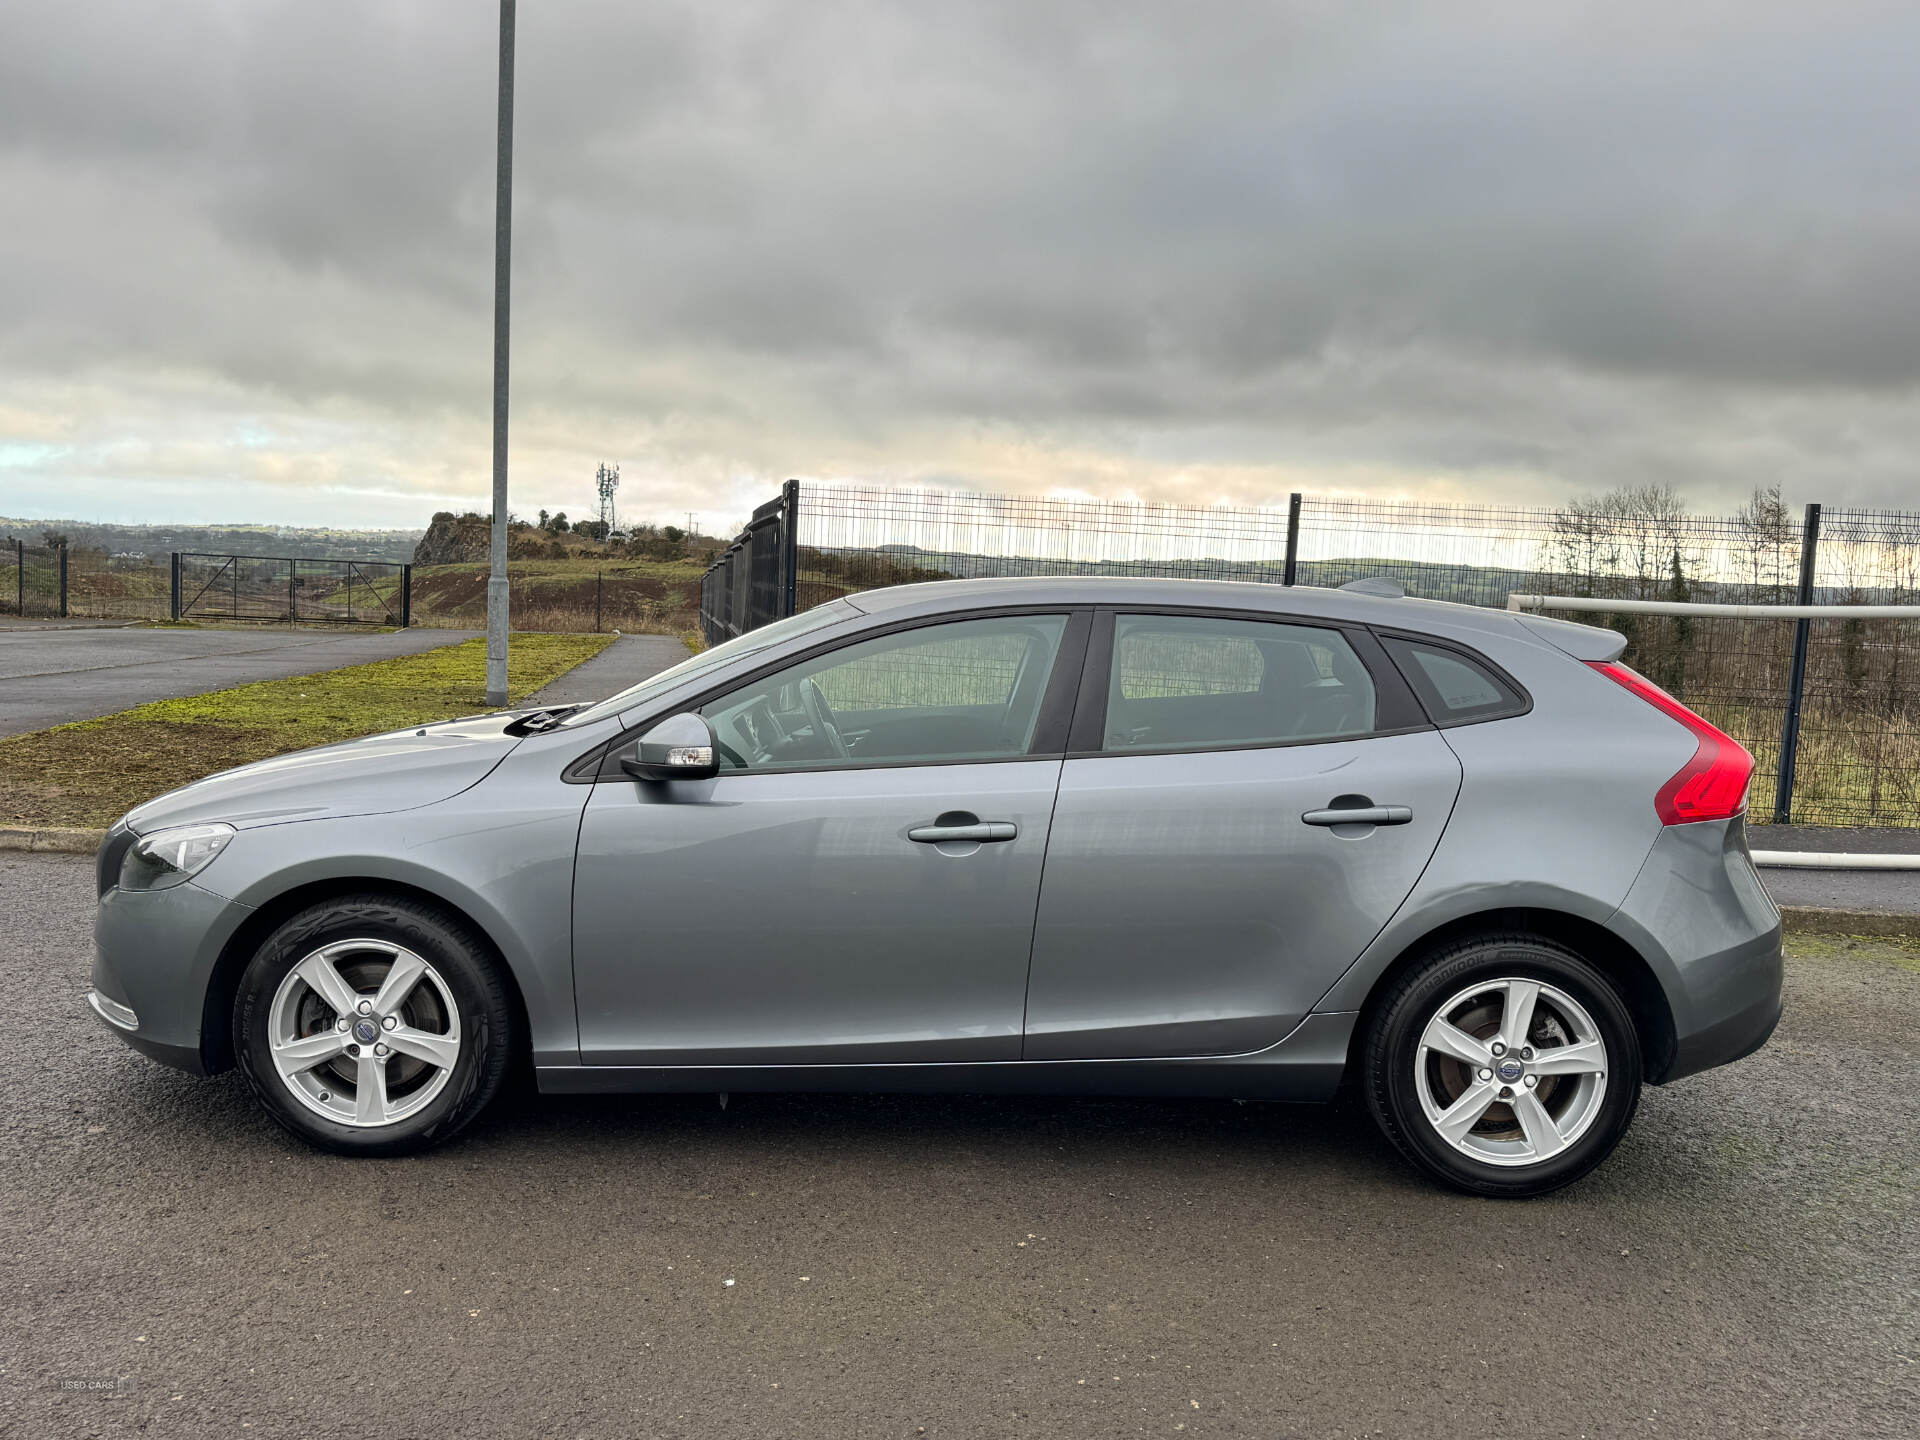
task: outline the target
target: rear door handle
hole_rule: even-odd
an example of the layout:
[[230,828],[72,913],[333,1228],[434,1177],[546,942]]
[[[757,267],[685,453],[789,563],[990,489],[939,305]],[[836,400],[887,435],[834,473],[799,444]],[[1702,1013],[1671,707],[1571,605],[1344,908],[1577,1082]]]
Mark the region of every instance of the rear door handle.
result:
[[913,828],[908,831],[908,838],[914,842],[930,844],[949,842],[998,842],[1011,841],[1017,837],[1017,824],[1008,821],[959,824],[935,824]]
[[1308,825],[1327,827],[1347,825],[1397,825],[1410,823],[1413,818],[1411,808],[1403,805],[1380,805],[1366,807],[1317,809],[1302,813],[1301,820]]

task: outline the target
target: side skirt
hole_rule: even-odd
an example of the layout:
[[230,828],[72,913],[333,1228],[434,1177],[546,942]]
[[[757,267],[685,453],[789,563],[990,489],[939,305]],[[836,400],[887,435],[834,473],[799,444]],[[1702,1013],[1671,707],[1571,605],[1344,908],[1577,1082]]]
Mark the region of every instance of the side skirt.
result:
[[853,1065],[681,1066],[537,1066],[538,1089],[550,1094],[742,1091],[1044,1094],[1134,1096],[1207,1096],[1286,1101],[1323,1101],[1332,1097],[1342,1077],[1358,1011],[1310,1015],[1276,1046],[1244,1056],[1162,1059],[1027,1061]]

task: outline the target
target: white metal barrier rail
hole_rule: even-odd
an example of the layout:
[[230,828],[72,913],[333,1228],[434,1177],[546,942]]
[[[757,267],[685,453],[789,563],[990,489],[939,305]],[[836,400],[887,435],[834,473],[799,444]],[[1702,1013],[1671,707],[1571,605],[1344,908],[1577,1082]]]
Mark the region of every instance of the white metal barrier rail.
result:
[[1920,619],[1920,605],[1775,604],[1643,601],[1597,597],[1570,597],[1515,593],[1509,595],[1506,607],[1509,611],[1557,610],[1632,613],[1709,618],[1840,619]]

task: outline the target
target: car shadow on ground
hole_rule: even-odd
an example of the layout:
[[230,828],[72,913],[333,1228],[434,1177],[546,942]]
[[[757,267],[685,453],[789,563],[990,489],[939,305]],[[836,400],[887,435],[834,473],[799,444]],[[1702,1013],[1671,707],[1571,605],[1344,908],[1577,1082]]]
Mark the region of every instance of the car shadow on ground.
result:
[[[625,1159],[781,1165],[831,1158],[836,1165],[942,1163],[958,1158],[1018,1170],[1120,1160],[1154,1170],[1257,1168],[1266,1182],[1335,1174],[1368,1184],[1425,1188],[1379,1134],[1359,1097],[1347,1091],[1326,1105],[1200,1099],[771,1092],[733,1093],[723,1107],[716,1093],[544,1096],[520,1079],[457,1138],[409,1163],[431,1163],[442,1157],[507,1175],[529,1160],[547,1164],[569,1156],[600,1166]],[[118,1112],[116,1129],[188,1151],[271,1147],[350,1168],[363,1162],[317,1151],[280,1131],[256,1105],[243,1077],[232,1071],[207,1081],[131,1062],[100,1071],[100,1108]]]

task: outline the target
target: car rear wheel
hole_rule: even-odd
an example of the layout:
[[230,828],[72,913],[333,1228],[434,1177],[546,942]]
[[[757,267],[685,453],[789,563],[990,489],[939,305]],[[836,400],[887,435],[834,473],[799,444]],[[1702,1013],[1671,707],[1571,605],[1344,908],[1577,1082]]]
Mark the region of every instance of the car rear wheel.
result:
[[1636,1110],[1643,1068],[1637,1036],[1623,999],[1606,978],[1571,950],[1538,936],[1476,938],[1442,948],[1411,969],[1382,1000],[1367,1038],[1365,1082],[1370,1108],[1386,1136],[1417,1166],[1452,1187],[1484,1196],[1523,1197],[1547,1193],[1586,1175],[1617,1146]]
[[237,993],[233,1017],[235,1052],[257,1097],[273,1119],[312,1144],[343,1153],[379,1155],[411,1152],[443,1141],[472,1120],[500,1088],[511,1052],[513,1012],[500,977],[484,948],[464,926],[427,904],[368,894],[329,901],[295,915],[275,931],[246,968]]

